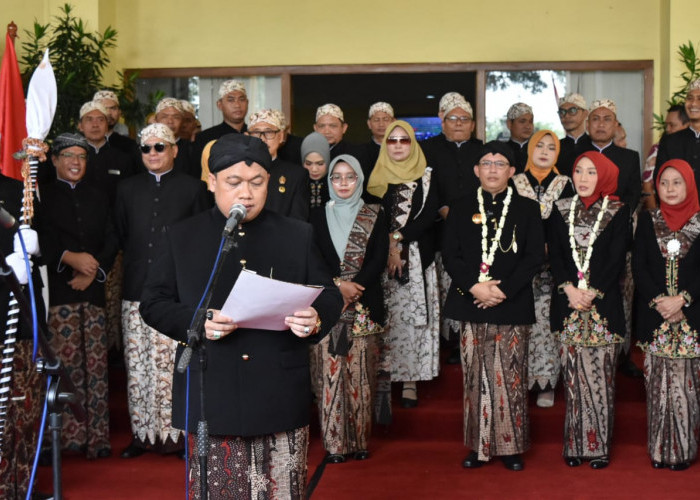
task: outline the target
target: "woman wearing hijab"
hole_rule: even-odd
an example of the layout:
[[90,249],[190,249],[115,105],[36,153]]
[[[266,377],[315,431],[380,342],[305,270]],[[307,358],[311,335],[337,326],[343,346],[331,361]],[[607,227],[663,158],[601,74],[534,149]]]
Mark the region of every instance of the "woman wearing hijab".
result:
[[[550,328],[550,307],[553,284],[549,263],[545,262],[535,277],[532,284],[535,298],[535,311],[537,320],[533,327],[529,341],[528,360],[528,381],[529,389],[538,391],[537,405],[541,407],[552,407],[554,402],[554,390],[560,374],[558,355],[559,345]],[[524,173],[513,175],[513,182],[520,195],[539,202],[542,221],[549,220],[554,202],[562,198],[569,198],[575,195],[570,178],[559,173],[555,165],[559,155],[560,143],[555,134],[549,130],[542,130],[534,133],[528,144],[528,158]]]
[[309,171],[310,185],[310,209],[323,208],[330,198],[329,193],[327,177],[330,160],[330,150],[328,141],[321,133],[313,132],[305,137],[301,145],[301,150],[302,164]]
[[608,465],[614,418],[615,368],[625,327],[618,277],[623,268],[629,223],[629,208],[616,197],[618,167],[599,152],[585,152],[574,161],[573,180],[577,195],[555,202],[549,232],[549,255],[555,287],[551,307],[551,329],[558,334],[561,344],[560,357],[566,397],[566,411],[563,454],[565,462],[572,467],[581,465],[584,460],[590,460],[591,468],[600,469]]
[[344,463],[346,455],[353,454],[355,459],[362,460],[369,457],[368,447],[379,353],[378,334],[383,333],[384,317],[383,294],[379,277],[384,269],[388,253],[386,218],[380,204],[364,204],[361,197],[364,175],[357,159],[349,155],[340,155],[333,160],[327,177],[330,185],[330,200],[323,210],[312,210],[310,221],[314,227],[317,243],[343,297],[344,309],[340,319],[329,335],[312,348],[312,375],[315,394],[319,405],[321,427],[324,446],[328,453],[327,462]]
[[380,199],[388,218],[389,254],[386,273],[383,277],[388,329],[386,340],[389,349],[391,380],[403,382],[402,407],[413,408],[418,404],[416,380],[430,380],[438,375],[439,367],[439,301],[434,256],[433,226],[437,214],[438,200],[431,182],[432,170],[427,164],[425,157],[416,140],[413,128],[405,121],[398,120],[390,124],[381,145],[378,159],[370,176],[367,189],[370,195]]
[[700,228],[700,207],[693,170],[686,161],[675,159],[662,164],[655,186],[660,200],[660,207],[640,214],[634,243],[633,262],[634,276],[637,287],[637,320],[639,341],[646,354],[645,361],[648,431],[648,449],[654,469],[666,467],[676,471],[687,469],[697,455],[700,423],[700,403],[697,390],[700,385],[700,344],[697,337],[700,326],[700,309],[695,299],[700,296],[700,245],[696,244]]

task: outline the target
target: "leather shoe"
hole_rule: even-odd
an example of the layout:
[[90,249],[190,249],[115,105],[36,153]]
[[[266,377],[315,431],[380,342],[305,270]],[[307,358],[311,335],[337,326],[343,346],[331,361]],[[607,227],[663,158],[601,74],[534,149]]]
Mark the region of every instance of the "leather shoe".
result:
[[186,461],[186,451],[187,450],[183,449],[176,452],[175,453],[177,457],[184,461],[185,459]]
[[144,454],[147,451],[143,448],[138,446],[133,442],[121,452],[120,457],[124,459],[136,458]]
[[689,462],[682,462],[677,464],[673,464],[669,466],[669,469],[673,471],[682,471],[687,469],[691,466]]
[[564,457],[564,460],[566,464],[570,467],[577,467],[581,465],[582,465],[582,459],[578,457]]
[[478,454],[476,451],[472,451],[463,461],[462,464],[464,468],[478,468],[485,464],[485,461],[478,460]]
[[417,399],[413,399],[402,397],[401,400],[401,407],[404,408],[414,408],[418,406],[418,401]]
[[370,455],[368,451],[366,450],[360,450],[356,452],[355,451],[354,458],[356,460],[364,460],[368,459]]
[[627,358],[620,363],[619,367],[619,371],[623,373],[626,376],[632,378],[642,378],[644,374],[634,363],[631,359]]
[[103,448],[99,450],[98,449],[96,456],[98,458],[107,458],[111,456],[111,449],[109,448]]
[[48,466],[52,466],[53,461],[52,458],[52,450],[50,449],[42,449],[39,454],[39,456],[38,465],[44,467]]
[[522,471],[524,468],[524,464],[521,455],[517,454],[511,455],[501,456],[501,460],[506,468],[513,471]]
[[344,463],[346,460],[344,455],[338,454],[329,454],[326,458],[326,462],[329,463],[335,464]]
[[597,470],[606,468],[609,464],[609,460],[606,458],[597,458],[590,461],[590,467]]
[[665,464],[661,462],[653,461],[652,459],[651,464],[654,469],[661,469],[666,467],[666,464]]

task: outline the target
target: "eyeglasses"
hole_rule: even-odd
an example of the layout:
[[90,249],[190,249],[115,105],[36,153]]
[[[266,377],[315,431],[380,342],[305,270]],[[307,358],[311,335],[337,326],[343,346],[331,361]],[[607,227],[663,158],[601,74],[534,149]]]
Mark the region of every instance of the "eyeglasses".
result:
[[503,169],[510,166],[509,163],[501,161],[495,161],[485,160],[480,162],[479,161],[479,166],[483,167],[484,168],[489,168],[493,166],[499,169]]
[[565,108],[559,108],[558,111],[558,115],[562,118],[568,114],[572,116],[575,116],[580,111],[582,111],[582,108],[577,107],[572,107],[567,109]]
[[273,139],[278,132],[280,132],[280,128],[276,130],[251,131],[249,129],[248,133],[249,135],[258,138],[262,139],[264,136],[264,139],[269,140]]
[[474,120],[470,117],[466,116],[460,116],[452,115],[445,118],[445,121],[452,122],[450,123],[456,124],[457,122],[464,123],[468,123]]
[[357,183],[358,178],[356,174],[349,174],[344,176],[339,174],[334,174],[330,176],[331,183],[336,184],[341,184],[345,182],[350,185]]
[[141,148],[140,148],[143,154],[148,154],[152,151],[150,150],[153,149],[158,153],[162,153],[166,148],[166,144],[162,143],[157,143],[153,145],[142,145]]
[[385,140],[387,144],[396,144],[407,145],[411,144],[411,139],[408,137],[389,137]]
[[87,158],[87,154],[79,154],[68,152],[63,152],[59,154],[59,156],[70,160],[76,158],[80,160],[86,160]]

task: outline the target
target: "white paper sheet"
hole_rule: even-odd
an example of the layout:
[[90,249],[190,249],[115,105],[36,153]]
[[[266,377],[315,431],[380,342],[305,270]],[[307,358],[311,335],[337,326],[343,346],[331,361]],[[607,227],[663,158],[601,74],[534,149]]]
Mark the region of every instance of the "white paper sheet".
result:
[[220,312],[233,319],[239,327],[272,330],[284,330],[288,329],[284,321],[285,317],[290,316],[295,312],[309,307],[322,291],[324,287],[295,284],[260,276],[253,272],[243,269],[240,274]]

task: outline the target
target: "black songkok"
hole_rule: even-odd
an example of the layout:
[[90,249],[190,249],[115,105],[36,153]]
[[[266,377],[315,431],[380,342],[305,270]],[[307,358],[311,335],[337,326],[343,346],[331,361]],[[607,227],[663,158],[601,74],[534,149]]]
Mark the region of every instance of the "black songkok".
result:
[[483,145],[479,158],[480,159],[489,154],[499,154],[505,157],[508,161],[511,166],[515,166],[515,161],[512,148],[508,144],[502,141],[494,140]]
[[83,148],[87,153],[88,149],[88,142],[82,135],[73,133],[63,133],[54,139],[52,146],[52,155],[58,155],[62,150],[76,146]]
[[237,133],[232,133],[223,136],[217,140],[211,148],[208,163],[210,172],[214,174],[242,161],[249,166],[253,163],[257,163],[269,172],[271,168],[272,160],[267,146],[262,140],[258,138]]

